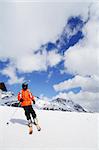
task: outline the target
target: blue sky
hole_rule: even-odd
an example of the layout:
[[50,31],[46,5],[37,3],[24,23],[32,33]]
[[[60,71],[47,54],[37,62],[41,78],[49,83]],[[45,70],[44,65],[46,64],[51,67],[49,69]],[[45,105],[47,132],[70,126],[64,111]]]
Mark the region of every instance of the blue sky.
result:
[[34,94],[35,95],[42,97],[42,99],[53,99],[59,97],[70,99],[80,104],[84,107],[89,109],[98,110],[99,102],[99,91],[98,93],[99,85],[99,21],[99,3],[96,1],[94,2],[91,0],[88,2],[84,2],[81,0],[78,3],[73,1],[69,3],[65,2],[41,2],[37,3],[31,2],[17,2],[11,3],[7,2],[3,3],[0,3],[0,68],[0,80],[6,83],[7,88],[17,94],[21,88],[21,84],[26,80],[30,80],[29,87]]

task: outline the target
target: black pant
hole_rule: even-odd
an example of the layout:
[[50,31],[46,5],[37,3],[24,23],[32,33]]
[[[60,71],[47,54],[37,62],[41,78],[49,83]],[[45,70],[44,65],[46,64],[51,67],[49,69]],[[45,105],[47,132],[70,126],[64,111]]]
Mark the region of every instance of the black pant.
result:
[[23,106],[23,108],[25,111],[25,115],[27,119],[27,120],[31,119],[31,116],[29,115],[32,115],[33,119],[36,118],[36,114],[33,108],[32,109],[32,105],[28,105],[30,106]]

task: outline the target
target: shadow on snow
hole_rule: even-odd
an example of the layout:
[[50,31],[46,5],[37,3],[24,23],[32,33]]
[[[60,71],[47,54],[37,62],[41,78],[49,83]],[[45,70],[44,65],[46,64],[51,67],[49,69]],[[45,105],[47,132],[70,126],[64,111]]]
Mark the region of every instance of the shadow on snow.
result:
[[9,121],[14,124],[17,123],[23,125],[27,125],[27,121],[23,119],[18,119],[14,118]]

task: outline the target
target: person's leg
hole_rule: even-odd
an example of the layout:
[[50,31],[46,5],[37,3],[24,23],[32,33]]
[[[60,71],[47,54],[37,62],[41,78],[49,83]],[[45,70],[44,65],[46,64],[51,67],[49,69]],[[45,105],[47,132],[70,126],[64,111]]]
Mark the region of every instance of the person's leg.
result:
[[38,131],[42,130],[41,129],[38,122],[37,116],[32,106],[30,106],[30,112],[32,115],[34,122],[34,123],[36,126]]
[[29,106],[29,109],[31,114],[34,120],[37,116],[32,106],[33,105]]
[[29,127],[30,126],[32,121],[31,120],[30,111],[28,106],[24,106],[23,109],[24,109],[26,118],[28,122]]

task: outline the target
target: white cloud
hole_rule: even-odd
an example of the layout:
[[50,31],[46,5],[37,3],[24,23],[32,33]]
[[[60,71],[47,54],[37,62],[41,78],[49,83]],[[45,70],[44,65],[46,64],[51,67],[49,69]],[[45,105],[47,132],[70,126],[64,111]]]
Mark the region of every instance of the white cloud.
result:
[[62,59],[62,56],[55,50],[47,52],[44,48],[43,50],[41,50],[36,53],[31,52],[31,53],[28,52],[26,56],[21,56],[21,60],[19,57],[18,60],[20,60],[16,62],[16,66],[19,71],[22,72],[26,73],[29,72],[31,73],[33,71],[46,71],[48,67],[53,67],[57,65]]
[[67,93],[63,92],[60,92],[59,94],[52,98],[53,99],[58,98],[59,97],[65,99],[63,98],[68,99],[74,101],[74,102],[79,104],[84,108],[87,110],[92,111],[99,112],[99,92],[95,93],[94,92],[90,92],[84,91],[86,92],[81,91],[80,92],[76,94],[72,92]]
[[53,86],[56,91],[60,91],[67,90],[72,88],[81,87],[82,91],[94,92],[98,92],[99,90],[99,78],[98,80],[97,76],[87,77],[83,77],[78,75],[73,78],[62,82]]
[[48,74],[48,79],[47,77],[46,83],[48,83],[54,72],[52,71],[51,70]]
[[47,57],[48,65],[51,67],[55,66],[62,60],[62,56],[59,54],[58,54],[56,50],[54,50],[49,52],[48,53]]
[[33,71],[46,71],[47,69],[47,52],[45,51],[43,51],[41,55],[39,52],[37,54],[31,53],[27,53],[27,55],[23,56],[22,56],[17,60],[20,60],[16,62],[16,66],[19,71],[22,72],[27,73],[27,72],[31,73]]
[[83,30],[84,38],[84,39],[79,41],[75,46],[69,48],[68,51],[65,52],[65,54],[64,61],[65,59],[64,65],[67,72],[71,73],[76,75],[77,74],[84,76],[89,75],[94,75],[92,74],[99,75],[99,3],[95,3],[97,4],[93,4],[90,9],[90,18],[88,22],[86,24]]
[[13,84],[17,83],[21,83],[25,80],[23,79],[25,78],[21,77],[20,78],[16,76],[16,72],[15,68],[11,65],[7,67],[2,70],[1,73],[2,75],[6,75],[9,79],[8,80],[8,84],[12,85]]
[[78,74],[83,76],[96,74],[97,76],[99,73],[98,66],[97,55],[98,57],[97,53],[98,55],[98,50],[94,49],[96,48],[89,47],[85,47],[83,44],[83,48],[81,45],[81,47],[77,45],[73,47],[68,50],[65,54],[65,60],[64,65],[66,69],[66,71],[72,74],[76,75]]
[[43,95],[45,94],[41,94],[40,97],[40,99],[46,101],[50,101],[51,99],[45,96]]
[[[15,69],[17,68],[18,71],[22,72],[43,71],[41,70],[46,71],[48,66],[54,67],[52,66],[54,66],[61,61],[61,56],[54,51],[55,52],[48,53],[47,57],[45,51],[43,54],[39,54],[35,55],[34,52],[37,49],[43,44],[49,41],[54,41],[61,32],[66,23],[66,22],[68,18],[69,17],[73,15],[78,15],[82,14],[82,15],[85,21],[88,16],[88,8],[90,3],[64,3],[66,2],[58,3],[51,2],[49,3],[24,2],[20,2],[10,3],[4,2],[6,3],[0,3],[0,60],[5,60],[9,58],[11,62],[13,58],[13,60]],[[54,60],[51,58],[55,56]]]

